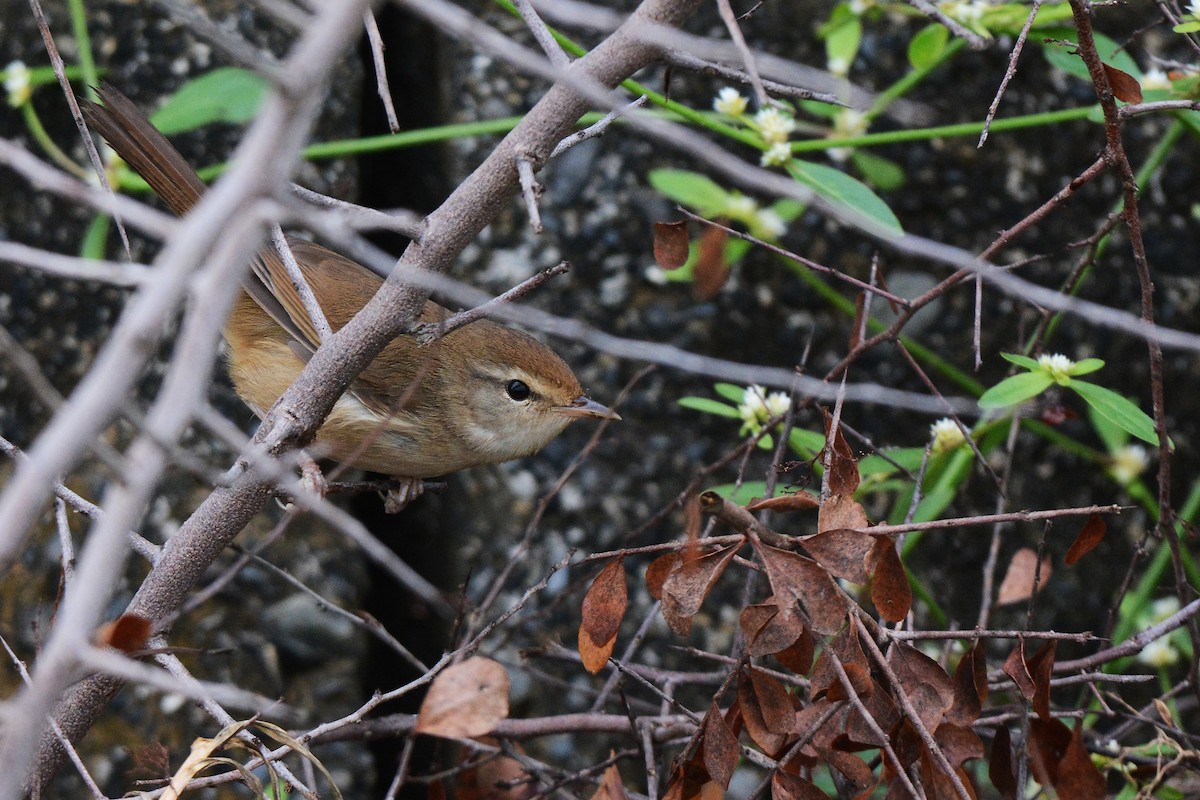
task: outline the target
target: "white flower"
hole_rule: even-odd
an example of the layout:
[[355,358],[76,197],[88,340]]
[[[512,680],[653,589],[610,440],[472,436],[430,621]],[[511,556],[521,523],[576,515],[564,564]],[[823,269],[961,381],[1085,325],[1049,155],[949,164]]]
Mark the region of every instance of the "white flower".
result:
[[765,398],[765,406],[769,417],[779,417],[787,413],[791,406],[791,401],[788,395],[783,392],[773,392]]
[[1127,485],[1140,476],[1148,464],[1148,455],[1146,450],[1143,446],[1134,444],[1127,444],[1113,453],[1108,464],[1108,471],[1111,477],[1122,485]]
[[747,422],[764,420],[769,417],[765,400],[765,391],[763,387],[758,385],[751,385],[744,390],[742,401],[738,408],[739,412]]
[[778,166],[784,166],[791,160],[792,156],[790,145],[785,141],[771,144],[769,148],[763,152],[760,161],[761,166],[765,167]]
[[1153,67],[1143,72],[1140,83],[1144,90],[1168,90],[1172,88],[1172,82],[1165,72],[1155,67]]
[[965,437],[959,425],[953,420],[949,418],[942,418],[931,425],[930,431],[933,441],[932,450],[938,453],[950,451],[965,442]]
[[850,137],[860,135],[866,132],[869,121],[867,116],[864,112],[850,108],[844,108],[839,110],[834,119],[834,131],[841,137]]
[[1064,384],[1070,377],[1071,373],[1075,366],[1075,362],[1062,354],[1043,354],[1038,359],[1039,367],[1053,378],[1056,383]]
[[735,89],[731,87],[724,87],[719,93],[712,106],[717,112],[736,117],[740,116],[746,111],[748,100]]
[[753,198],[739,194],[731,194],[725,205],[725,213],[731,217],[744,220],[752,216],[758,212],[758,204]]
[[1159,599],[1153,602],[1150,610],[1151,620],[1150,624],[1156,624],[1177,613],[1180,609],[1180,604],[1178,598],[1173,596],[1168,596]]
[[1138,655],[1137,659],[1147,665],[1160,670],[1175,663],[1179,660],[1179,652],[1173,645],[1168,637],[1164,636],[1154,640],[1145,646]]
[[754,118],[760,134],[768,144],[785,143],[790,135],[794,132],[796,127],[794,119],[775,108],[771,107],[758,111]]
[[844,77],[848,74],[850,66],[850,60],[839,57],[837,58],[831,58],[827,60],[827,70],[834,75],[840,77]]
[[873,3],[869,0],[852,0],[849,4],[849,9],[852,14],[856,16],[861,16],[870,8]]
[[757,237],[771,241],[779,239],[786,231],[786,224],[776,212],[770,209],[763,209],[756,214],[751,224]]
[[26,65],[20,60],[14,60],[5,67],[6,75],[4,83],[8,98],[8,104],[14,108],[21,108],[29,99],[31,94],[30,77],[30,72]]
[[989,6],[986,0],[970,0],[966,2],[945,2],[940,4],[940,9],[953,19],[967,24],[978,23]]
[[1188,9],[1188,13],[1196,19],[1200,19],[1200,0],[1193,0],[1189,4]]

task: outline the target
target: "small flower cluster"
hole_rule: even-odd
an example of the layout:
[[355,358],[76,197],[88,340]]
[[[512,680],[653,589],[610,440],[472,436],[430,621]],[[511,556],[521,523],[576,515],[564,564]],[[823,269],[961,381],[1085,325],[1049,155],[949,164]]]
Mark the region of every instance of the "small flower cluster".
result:
[[20,108],[28,101],[31,95],[31,87],[30,72],[27,66],[18,59],[9,63],[5,69],[5,79],[4,84],[7,95],[7,100],[10,107]]
[[713,104],[714,110],[739,120],[758,133],[767,147],[762,156],[760,162],[764,167],[785,165],[793,158],[788,139],[796,129],[795,119],[788,113],[774,106],[761,109],[751,118],[746,117],[748,99],[732,87],[725,87],[719,93]]
[[[1181,656],[1177,634],[1183,633],[1181,628],[1148,643],[1138,654],[1137,659],[1148,666],[1158,669],[1164,669],[1178,662]],[[1161,622],[1179,611],[1180,607],[1178,599],[1174,597],[1165,597],[1154,602],[1146,615],[1138,621],[1138,629],[1144,629]]]
[[1062,354],[1043,354],[1037,359],[1039,367],[1057,383],[1061,385],[1069,382],[1076,364],[1073,360]]
[[942,418],[931,425],[930,431],[933,442],[932,447],[933,454],[942,453],[952,450],[965,442],[965,436],[958,423],[949,418]]
[[763,387],[758,385],[751,385],[745,389],[742,400],[738,407],[738,411],[743,421],[741,435],[757,434],[767,422],[786,413],[792,401],[785,392],[773,392],[768,395]]

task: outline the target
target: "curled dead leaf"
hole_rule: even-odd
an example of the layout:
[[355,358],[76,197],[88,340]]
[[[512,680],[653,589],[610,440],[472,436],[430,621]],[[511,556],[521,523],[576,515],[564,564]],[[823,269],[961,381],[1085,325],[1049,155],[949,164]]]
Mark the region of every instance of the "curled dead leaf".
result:
[[689,244],[686,220],[671,222],[655,222],[653,247],[656,264],[665,271],[672,271],[681,267],[686,263],[689,253]]

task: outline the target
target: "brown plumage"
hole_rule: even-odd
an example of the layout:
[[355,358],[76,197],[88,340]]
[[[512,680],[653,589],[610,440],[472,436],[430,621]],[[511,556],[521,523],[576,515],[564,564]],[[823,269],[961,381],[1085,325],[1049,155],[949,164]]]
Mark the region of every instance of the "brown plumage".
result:
[[[426,347],[406,335],[393,340],[339,399],[317,435],[318,447],[337,461],[399,477],[428,477],[529,455],[541,449],[574,419],[584,417],[620,419],[615,413],[585,396],[574,373],[552,350],[529,336],[485,319],[459,328]],[[261,417],[294,380],[318,344],[315,330],[275,248],[264,247],[257,255],[253,271],[226,324],[224,334],[229,346],[229,371],[238,394]],[[197,203],[205,188],[193,169],[129,99],[109,85],[99,89],[103,105],[85,104],[85,119],[179,216]],[[366,268],[320,245],[288,236],[289,245],[330,326],[337,331],[374,296],[383,280]],[[450,312],[429,301],[420,315],[423,322],[441,321]]]

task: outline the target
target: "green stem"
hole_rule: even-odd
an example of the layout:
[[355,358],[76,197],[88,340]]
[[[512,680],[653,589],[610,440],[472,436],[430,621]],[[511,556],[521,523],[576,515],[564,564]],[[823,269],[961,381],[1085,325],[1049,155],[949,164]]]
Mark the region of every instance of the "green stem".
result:
[[68,7],[78,52],[78,59],[83,75],[87,96],[93,100],[97,99],[94,89],[99,84],[99,76],[94,59],[87,24],[87,18],[83,0],[68,0]]
[[86,181],[88,177],[88,172],[75,163],[66,153],[61,150],[49,135],[43,126],[33,106],[33,102],[27,100],[21,107],[23,117],[33,139],[49,158],[65,170]]

